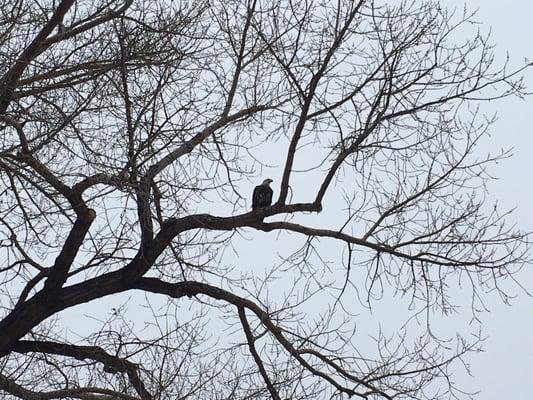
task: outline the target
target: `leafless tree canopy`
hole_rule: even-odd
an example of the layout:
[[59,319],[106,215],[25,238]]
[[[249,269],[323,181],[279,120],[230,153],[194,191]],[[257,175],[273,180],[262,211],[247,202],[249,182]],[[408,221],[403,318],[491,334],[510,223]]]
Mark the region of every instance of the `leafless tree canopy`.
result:
[[[480,344],[476,339],[443,340],[432,331],[432,315],[446,315],[457,310],[454,288],[466,293],[473,318],[484,305],[484,293],[495,290],[505,299],[521,265],[527,261],[527,237],[503,219],[508,215],[486,201],[485,183],[490,179],[490,165],[507,154],[496,149],[487,155],[477,148],[491,122],[479,109],[481,101],[525,94],[519,72],[495,61],[489,39],[476,31],[475,17],[464,10],[446,10],[438,1],[214,0],[207,1],[137,0],[0,0],[0,389],[8,399],[327,399],[331,398],[398,399],[469,398],[450,376]],[[397,332],[374,329],[364,312],[382,299],[392,297],[403,304],[410,322]],[[274,178],[275,204],[251,213],[252,188],[266,177]]]

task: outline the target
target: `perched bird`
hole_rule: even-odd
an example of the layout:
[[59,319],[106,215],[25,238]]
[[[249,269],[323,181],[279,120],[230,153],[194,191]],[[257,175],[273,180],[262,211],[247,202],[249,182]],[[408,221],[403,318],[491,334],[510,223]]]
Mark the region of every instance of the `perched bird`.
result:
[[126,170],[121,170],[118,175],[118,179],[124,182],[129,182],[130,179],[130,175],[128,171]]
[[252,201],[252,210],[256,210],[260,208],[270,206],[272,201],[273,191],[269,185],[273,180],[268,178],[263,181],[263,183],[255,187],[253,192]]

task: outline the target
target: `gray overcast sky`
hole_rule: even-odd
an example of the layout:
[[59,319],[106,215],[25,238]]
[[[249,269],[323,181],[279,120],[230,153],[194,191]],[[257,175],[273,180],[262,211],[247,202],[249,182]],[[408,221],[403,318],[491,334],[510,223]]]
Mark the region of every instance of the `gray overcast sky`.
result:
[[[472,379],[464,378],[464,370],[458,370],[453,379],[464,383],[460,386],[472,391],[480,390],[479,399],[484,400],[533,400],[531,376],[533,368],[533,345],[531,341],[533,325],[533,299],[516,290],[517,298],[512,301],[510,306],[504,304],[496,294],[486,297],[491,312],[481,314],[482,334],[488,338],[484,345],[485,353],[467,354],[467,361],[471,362]],[[515,221],[523,231],[533,231],[533,221],[529,213],[533,200],[533,188],[531,181],[533,139],[527,117],[533,114],[533,97],[525,99],[510,98],[481,105],[487,114],[497,113],[498,119],[491,129],[491,138],[486,141],[486,147],[482,149],[493,154],[502,149],[513,148],[513,157],[500,163],[492,171],[499,180],[491,183],[489,189],[490,203],[497,200],[502,210],[518,208],[508,222]],[[533,47],[530,42],[533,37],[533,24],[530,20],[533,13],[533,0],[512,0],[505,2],[498,0],[442,0],[441,4],[450,8],[456,7],[460,13],[465,5],[472,10],[478,9],[477,19],[482,32],[492,31],[491,41],[495,46],[498,66],[503,63],[508,52],[511,67],[523,66],[526,58],[533,60]],[[460,318],[444,319],[443,323],[450,323],[450,331],[458,331],[467,337],[468,331],[476,329],[468,326],[470,315],[468,299],[459,287],[456,294],[463,306]],[[374,305],[374,316],[383,324],[395,319],[390,301]],[[526,268],[519,277],[524,285],[533,293],[533,273]],[[533,92],[533,68],[525,72],[528,89]],[[260,251],[248,243],[247,247],[250,254],[240,249],[240,256],[253,257],[253,251]],[[266,250],[276,252],[276,246]],[[280,178],[276,175],[272,175],[276,182]],[[457,37],[458,42],[465,39]],[[262,239],[261,246],[266,245]]]
[[[512,307],[503,305],[495,299],[490,305],[491,313],[483,314],[484,332],[489,337],[484,347],[486,352],[472,357],[473,386],[481,388],[480,400],[508,399],[519,400],[528,400],[533,398],[531,391],[531,374],[533,362],[533,346],[531,342],[531,330],[533,326],[533,299],[522,295],[512,302]],[[490,193],[505,208],[517,207],[515,218],[523,230],[533,231],[533,223],[530,210],[533,203],[533,188],[531,182],[531,172],[533,168],[531,125],[529,119],[533,111],[533,97],[525,100],[512,99],[492,104],[500,119],[493,125],[491,144],[495,149],[512,147],[514,156],[499,165],[496,174],[500,179],[489,187]],[[492,28],[492,41],[496,46],[495,53],[503,57],[508,51],[512,65],[519,65],[526,57],[533,61],[533,47],[530,42],[533,37],[533,26],[531,20],[533,13],[533,0],[512,0],[508,1],[494,0],[447,0],[442,2],[446,6],[462,8],[465,3],[470,8],[479,8],[478,20],[483,23],[481,30]],[[533,289],[533,273],[525,270],[521,277],[523,282],[529,289]],[[526,77],[529,91],[533,91],[533,68],[526,72]]]
[[[467,356],[471,363],[471,372],[475,377],[465,385],[472,390],[480,389],[481,393],[478,398],[482,400],[531,400],[531,373],[533,362],[533,348],[530,331],[533,327],[533,299],[517,292],[518,297],[512,303],[511,307],[503,304],[496,295],[490,298],[490,313],[482,313],[483,332],[488,338],[484,346],[486,352],[475,355],[471,354]],[[525,100],[509,99],[484,105],[485,112],[498,112],[499,120],[491,127],[492,137],[487,143],[487,151],[496,152],[502,148],[513,148],[514,157],[500,163],[494,172],[500,181],[493,182],[489,188],[492,200],[498,199],[502,209],[517,207],[514,217],[524,231],[533,231],[533,220],[529,213],[533,200],[533,189],[530,178],[533,167],[533,158],[530,154],[533,144],[530,126],[526,118],[533,113],[533,97]],[[533,25],[530,20],[533,13],[533,0],[512,0],[505,2],[498,0],[466,0],[467,7],[473,9],[479,8],[477,20],[482,23],[479,28],[485,31],[492,29],[492,41],[496,46],[495,52],[503,62],[508,51],[511,59],[511,65],[521,66],[526,58],[533,60],[533,47],[530,42],[533,37]],[[524,285],[533,292],[533,272],[525,271],[520,275]],[[442,0],[443,6],[461,8],[466,4],[464,0]],[[526,73],[529,90],[533,91],[533,68]],[[462,370],[454,378],[463,382]],[[77,315],[83,307],[72,310],[72,315]],[[93,303],[90,307],[99,307]]]

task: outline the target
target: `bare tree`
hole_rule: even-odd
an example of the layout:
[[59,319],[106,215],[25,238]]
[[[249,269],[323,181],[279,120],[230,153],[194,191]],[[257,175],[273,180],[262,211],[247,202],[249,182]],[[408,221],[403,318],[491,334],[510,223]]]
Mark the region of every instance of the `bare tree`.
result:
[[[507,153],[484,155],[477,148],[491,122],[479,109],[480,101],[524,94],[520,71],[496,64],[488,38],[472,30],[473,14],[447,10],[437,1],[406,2],[281,0],[277,1],[42,0],[2,0],[0,7],[0,187],[1,257],[0,388],[9,398],[34,399],[318,399],[350,397],[368,399],[435,399],[471,397],[456,386],[451,374],[480,341],[443,342],[433,333],[431,316],[455,312],[454,287],[469,291],[474,318],[488,291],[498,291],[505,298],[519,268],[527,259],[527,236],[505,222],[506,215],[485,201],[490,165]],[[398,334],[375,330],[373,344],[359,335],[366,322],[356,316],[384,296],[407,299],[419,330],[406,325]],[[275,204],[250,212],[252,187],[268,176],[275,178]],[[68,311],[86,315],[68,320]]]

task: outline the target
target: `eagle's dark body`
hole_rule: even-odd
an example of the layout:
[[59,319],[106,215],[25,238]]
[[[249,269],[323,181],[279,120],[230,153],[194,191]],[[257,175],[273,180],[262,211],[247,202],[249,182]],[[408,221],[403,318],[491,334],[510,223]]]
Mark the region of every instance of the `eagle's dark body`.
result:
[[273,195],[273,191],[268,184],[273,180],[267,179],[260,185],[256,186],[253,192],[252,201],[252,210],[255,210],[259,208],[266,207],[271,205]]

